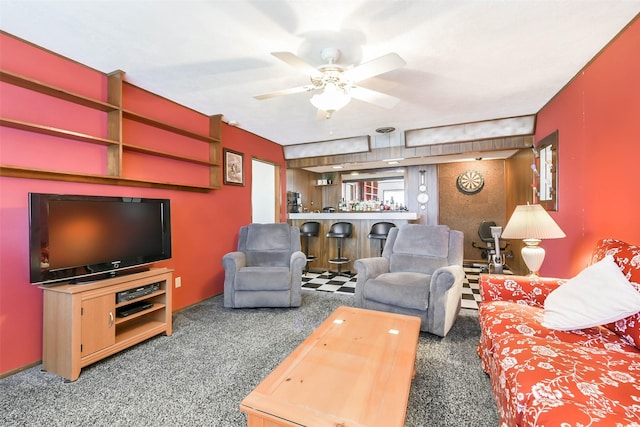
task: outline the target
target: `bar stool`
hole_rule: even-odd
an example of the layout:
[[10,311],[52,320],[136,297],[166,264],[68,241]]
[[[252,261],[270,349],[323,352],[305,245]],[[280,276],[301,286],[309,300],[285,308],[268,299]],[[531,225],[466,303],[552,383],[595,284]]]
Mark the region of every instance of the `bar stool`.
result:
[[[302,224],[299,229],[301,237],[305,237],[305,253],[307,262],[313,262],[318,258],[314,255],[309,255],[309,241],[310,237],[318,237],[320,228],[320,223],[315,221],[309,221]],[[305,273],[309,271],[308,264],[307,264],[303,272]]]
[[373,224],[369,233],[368,236],[369,239],[380,239],[380,257],[382,255],[388,234],[390,229],[397,226],[393,223],[387,222],[379,222]]
[[[337,222],[331,225],[330,231],[326,235],[327,238],[333,238],[337,239],[337,258],[331,258],[327,261],[331,264],[337,264],[338,268],[337,275],[343,275],[342,269],[342,265],[350,262],[351,260],[342,256],[343,239],[352,237],[352,224],[348,222]],[[349,275],[349,271],[344,274]]]

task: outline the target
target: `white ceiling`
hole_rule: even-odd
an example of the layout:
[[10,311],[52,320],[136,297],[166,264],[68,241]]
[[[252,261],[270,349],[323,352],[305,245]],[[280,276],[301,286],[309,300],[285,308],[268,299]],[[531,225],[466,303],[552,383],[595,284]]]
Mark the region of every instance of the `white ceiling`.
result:
[[[248,131],[283,145],[375,134],[376,127],[394,126],[400,134],[405,130],[524,115],[535,114],[640,12],[640,0],[548,0],[493,1],[415,0],[209,0],[0,0],[0,29],[106,73],[121,69],[131,82],[208,115],[219,114]],[[406,62],[406,67],[360,82],[361,86],[390,94],[402,99],[391,111],[355,100],[328,120],[318,121],[308,92],[260,101],[253,96],[309,83],[305,75],[269,54],[275,51],[290,51],[315,66],[322,64],[320,51],[328,46],[341,49],[344,63],[356,65],[396,51]]]

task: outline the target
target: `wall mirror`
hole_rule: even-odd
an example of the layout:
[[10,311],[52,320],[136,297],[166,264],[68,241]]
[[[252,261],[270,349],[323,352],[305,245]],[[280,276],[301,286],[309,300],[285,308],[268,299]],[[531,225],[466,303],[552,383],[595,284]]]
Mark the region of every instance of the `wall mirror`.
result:
[[406,206],[405,197],[405,168],[395,169],[387,169],[355,171],[348,174],[341,175],[342,189],[342,198],[346,201],[376,201],[391,205]]
[[552,133],[541,140],[538,144],[538,160],[537,169],[539,173],[538,194],[539,204],[549,211],[556,211],[558,208],[558,132],[557,130]]

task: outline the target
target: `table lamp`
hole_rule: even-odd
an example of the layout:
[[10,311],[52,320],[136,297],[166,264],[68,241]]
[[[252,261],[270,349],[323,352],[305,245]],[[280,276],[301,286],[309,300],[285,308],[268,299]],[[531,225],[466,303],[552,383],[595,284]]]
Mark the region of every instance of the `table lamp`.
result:
[[542,206],[537,204],[531,205],[517,205],[502,234],[502,239],[522,239],[526,246],[522,248],[521,254],[524,261],[530,271],[530,275],[537,276],[545,256],[545,250],[539,246],[541,240],[546,239],[562,238],[567,236],[565,234]]

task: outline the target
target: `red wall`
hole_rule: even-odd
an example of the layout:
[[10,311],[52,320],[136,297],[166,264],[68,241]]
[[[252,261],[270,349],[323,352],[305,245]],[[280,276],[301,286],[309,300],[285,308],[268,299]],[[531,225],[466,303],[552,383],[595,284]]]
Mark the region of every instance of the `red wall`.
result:
[[632,244],[640,244],[640,215],[638,207],[640,192],[638,173],[640,165],[640,18],[636,20],[624,31],[565,88],[539,112],[537,120],[536,142],[554,130],[559,129],[559,210],[551,213],[568,237],[561,239],[544,241],[543,245],[547,251],[547,257],[541,271],[544,276],[572,277],[585,267],[595,243],[605,237],[617,238]]
[[[42,348],[42,291],[28,282],[28,237],[27,192],[37,192],[171,198],[172,217],[173,259],[161,264],[175,269],[174,276],[182,276],[182,287],[173,290],[173,308],[180,309],[222,292],[224,275],[221,259],[225,253],[235,249],[238,229],[251,221],[251,158],[255,157],[279,165],[282,173],[281,180],[284,188],[286,173],[281,146],[240,129],[223,125],[222,134],[223,146],[245,154],[245,187],[229,186],[206,193],[73,183],[0,177],[0,374],[40,361]],[[106,77],[101,73],[21,41],[0,33],[0,68],[90,97],[106,99]],[[62,140],[8,128],[0,127],[0,163],[21,165],[28,161],[31,166],[98,174],[105,174],[106,164],[103,146]],[[106,129],[103,113],[88,112],[58,100],[0,83],[0,116],[46,124],[104,137]],[[144,91],[127,88],[127,108],[208,135],[208,117]],[[155,168],[168,167],[159,173],[171,174],[171,180],[188,183],[200,179],[200,172],[181,171],[180,165],[161,162],[151,167],[135,155],[124,162],[125,174],[143,179]],[[184,151],[183,155],[197,157],[198,153]],[[144,132],[130,125],[128,132]],[[201,151],[197,143],[192,150]],[[281,187],[281,199],[285,194],[285,189]],[[139,136],[124,135],[139,140]],[[284,206],[281,214],[286,219]],[[156,140],[163,135],[153,135]]]

